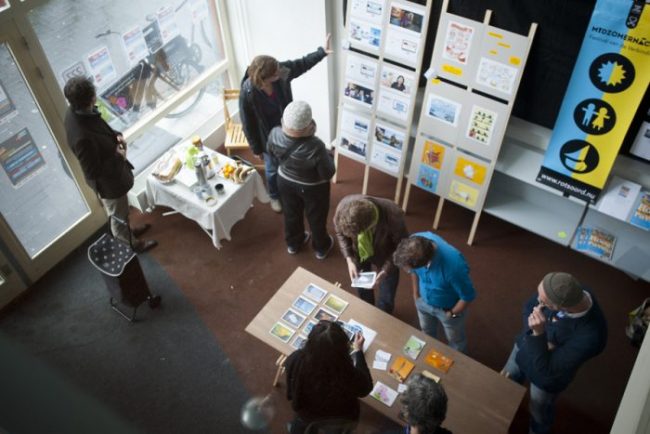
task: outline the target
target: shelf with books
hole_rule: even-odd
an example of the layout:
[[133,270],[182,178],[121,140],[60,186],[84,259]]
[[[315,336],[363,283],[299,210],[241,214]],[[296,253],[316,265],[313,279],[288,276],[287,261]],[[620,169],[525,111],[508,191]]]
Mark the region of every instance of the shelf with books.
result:
[[[607,214],[603,213],[592,207],[590,207],[587,212],[581,226],[602,229],[616,237],[616,242],[611,259],[600,258],[590,254],[595,259],[615,267],[634,277],[642,279],[646,281],[650,281],[650,232],[641,228]],[[571,247],[579,251],[577,247],[578,237],[577,235]]]

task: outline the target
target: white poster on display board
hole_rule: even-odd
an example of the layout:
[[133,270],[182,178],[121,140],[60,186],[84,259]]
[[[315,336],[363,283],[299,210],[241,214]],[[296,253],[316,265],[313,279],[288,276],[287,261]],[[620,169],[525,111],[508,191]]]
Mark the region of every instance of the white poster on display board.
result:
[[386,115],[404,122],[407,120],[410,109],[410,98],[399,92],[394,91],[385,88],[381,88],[378,100],[377,111]]
[[354,104],[358,104],[369,109],[373,107],[375,96],[375,85],[378,72],[378,65],[375,59],[368,57],[349,53],[346,62],[344,83],[343,94],[343,98]]
[[377,120],[374,126],[372,149],[370,160],[371,165],[376,168],[393,175],[397,175],[401,168],[401,161],[405,144],[407,138],[405,129],[396,127],[380,120]]
[[481,52],[481,46],[484,27],[483,23],[448,13],[443,12],[440,19],[431,63],[431,67],[437,76],[444,78],[458,84],[467,85],[475,78],[475,72]]
[[442,58],[464,65],[467,64],[474,36],[475,31],[474,27],[453,20],[449,20],[447,26],[442,54]]
[[350,15],[353,18],[370,23],[376,26],[380,26],[383,24],[383,20],[385,8],[385,0],[351,0]]
[[366,162],[368,158],[369,140],[371,120],[370,115],[352,111],[342,107],[339,121],[340,131],[338,142],[338,151],[343,154],[355,160]]
[[371,165],[376,168],[394,176],[398,176],[401,165],[401,154],[394,152],[388,147],[380,145],[373,145],[370,160]]
[[377,53],[380,47],[382,34],[382,28],[380,24],[374,24],[352,18],[351,16],[349,26],[349,39],[350,43],[366,51]]
[[419,58],[419,53],[422,48],[421,43],[422,30],[424,25],[425,8],[411,3],[391,2],[389,9],[389,21],[386,33],[386,40],[384,50],[384,56],[395,60],[410,66],[415,67]]
[[386,115],[404,122],[408,119],[411,105],[416,87],[414,74],[410,71],[405,69],[392,66],[385,63],[382,67],[380,77],[380,89],[378,99],[377,111]]

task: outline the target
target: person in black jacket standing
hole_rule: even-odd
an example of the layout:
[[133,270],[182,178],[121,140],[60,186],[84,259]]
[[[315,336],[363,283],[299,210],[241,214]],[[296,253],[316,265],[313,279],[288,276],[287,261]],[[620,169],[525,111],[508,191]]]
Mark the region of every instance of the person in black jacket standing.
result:
[[281,117],[286,106],[293,101],[291,86],[291,81],[310,69],[332,52],[330,48],[330,34],[326,38],[325,48],[320,47],[315,51],[299,59],[280,62],[268,55],[260,55],[255,57],[248,68],[242,82],[239,102],[240,110],[240,116],[244,133],[254,154],[259,158],[263,158],[265,163],[265,173],[272,209],[276,212],[283,212],[277,185],[277,170],[278,164],[275,158],[268,153],[266,146],[270,131],[275,127],[281,125]]
[[322,320],[313,327],[303,348],[292,353],[285,362],[287,385],[287,396],[296,415],[290,430],[290,434],[301,434],[310,422],[325,419],[341,419],[355,421],[359,419],[360,407],[358,398],[366,396],[372,391],[373,381],[362,351],[364,339],[361,333],[355,334],[352,344],[353,352],[349,352],[350,341],[340,325],[330,321]]
[[[127,145],[121,133],[112,129],[103,119],[95,106],[96,98],[96,90],[92,82],[87,77],[73,77],[64,85],[64,94],[70,105],[67,110],[64,122],[69,146],[79,161],[87,183],[99,196],[109,216],[114,216],[123,222],[128,222],[129,208],[127,194],[134,182],[133,167],[126,157]],[[131,239],[134,251],[140,253],[156,246],[157,242],[153,240],[140,240],[136,238],[149,228],[148,223],[132,229],[111,218],[110,225],[113,236],[128,243]],[[132,241],[129,232],[133,235]]]
[[278,178],[278,187],[284,208],[285,237],[288,254],[296,254],[301,246],[309,240],[309,233],[304,231],[304,222],[305,214],[313,235],[312,243],[317,259],[325,259],[334,245],[333,239],[327,232],[327,222],[330,200],[330,181],[336,170],[333,160],[322,141],[314,135],[316,127],[309,104],[303,101],[294,101],[288,105],[284,111],[281,127],[275,127],[269,135],[268,152],[279,161]]
[[528,300],[523,311],[523,330],[518,336],[511,354],[502,371],[503,375],[521,384],[530,380],[530,433],[545,434],[550,432],[555,416],[555,402],[559,393],[568,387],[579,369],[587,360],[596,356],[604,350],[607,342],[607,321],[593,293],[584,288],[576,278],[570,274],[562,272],[552,272],[547,274],[538,285],[536,294]]

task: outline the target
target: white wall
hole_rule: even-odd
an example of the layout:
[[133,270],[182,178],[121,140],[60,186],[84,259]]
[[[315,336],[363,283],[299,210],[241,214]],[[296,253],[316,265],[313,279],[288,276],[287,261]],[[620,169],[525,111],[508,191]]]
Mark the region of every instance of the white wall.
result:
[[[243,76],[244,71],[252,58],[260,54],[271,55],[280,61],[298,58],[317,49],[324,44],[328,26],[326,16],[326,0],[226,0],[227,11],[230,21],[230,32],[234,48],[238,77]],[[318,125],[317,135],[328,144],[331,140],[332,118],[330,111],[330,92],[333,87],[328,78],[335,75],[329,73],[330,55],[302,76],[292,82],[294,100],[305,100],[311,105],[314,118]],[[232,84],[239,88],[239,83]]]

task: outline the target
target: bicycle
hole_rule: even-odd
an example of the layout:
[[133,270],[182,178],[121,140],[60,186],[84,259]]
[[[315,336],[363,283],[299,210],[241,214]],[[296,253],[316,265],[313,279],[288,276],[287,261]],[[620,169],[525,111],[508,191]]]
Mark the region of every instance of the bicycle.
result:
[[[195,26],[193,21],[190,41],[181,35],[177,35],[169,41],[163,44],[160,28],[154,15],[147,15],[146,20],[150,22],[144,27],[142,32],[149,53],[119,79],[99,95],[109,111],[126,123],[139,117],[144,102],[150,110],[154,110],[159,100],[163,101],[179,91],[192,82],[206,68],[200,64],[202,56],[201,47],[194,42]],[[178,118],[184,116],[196,106],[205,92],[205,87],[202,87],[175,112],[167,114],[166,118]],[[200,20],[203,39],[208,47],[212,47],[204,29],[204,20]],[[97,38],[120,33],[109,30],[94,36]],[[188,2],[184,0],[176,9],[176,12]]]

